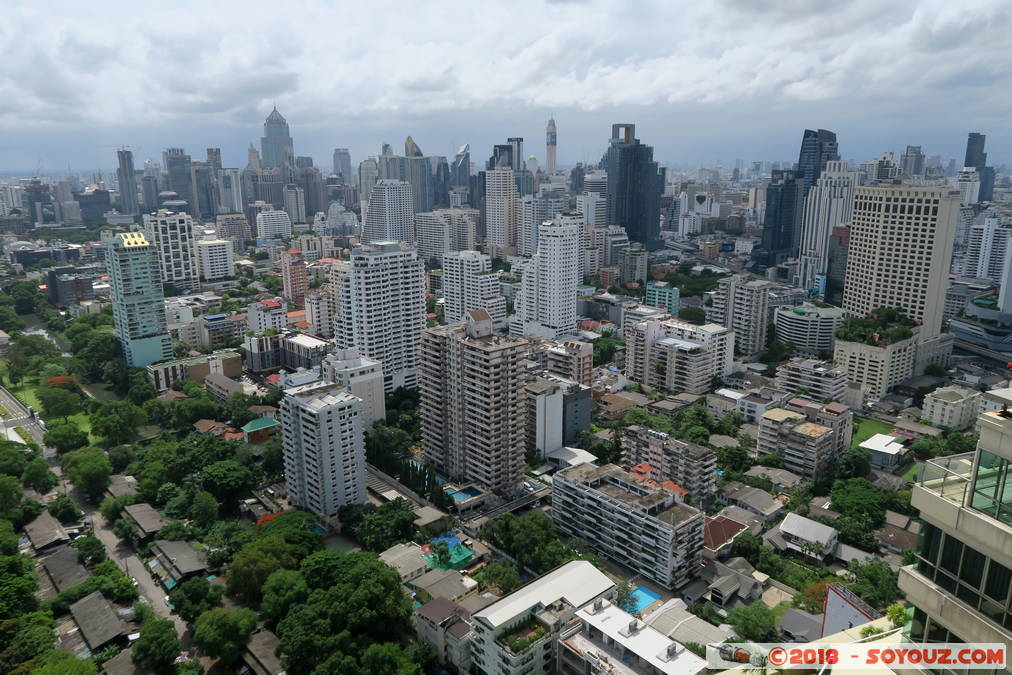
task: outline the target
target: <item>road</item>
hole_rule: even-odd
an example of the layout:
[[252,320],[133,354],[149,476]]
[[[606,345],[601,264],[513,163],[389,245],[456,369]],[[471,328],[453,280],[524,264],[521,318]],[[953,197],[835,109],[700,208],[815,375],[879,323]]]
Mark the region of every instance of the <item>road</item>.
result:
[[[0,405],[11,414],[11,419],[4,420],[4,425],[9,428],[20,426],[24,427],[32,436],[40,446],[44,446],[43,439],[45,432],[38,418],[32,417],[28,409],[10,392],[5,387],[0,387]],[[45,455],[48,459],[53,454],[46,451]]]

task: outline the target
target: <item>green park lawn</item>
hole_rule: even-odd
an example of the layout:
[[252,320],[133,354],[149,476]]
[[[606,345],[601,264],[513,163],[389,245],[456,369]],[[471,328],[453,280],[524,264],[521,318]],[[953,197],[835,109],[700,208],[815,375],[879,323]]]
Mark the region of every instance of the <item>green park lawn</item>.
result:
[[868,418],[855,416],[854,420],[857,426],[852,438],[852,448],[856,448],[860,444],[876,434],[889,434],[892,430],[892,426],[880,421]]
[[[34,390],[38,386],[36,378],[26,378],[16,386],[8,386],[7,389],[12,393],[24,404],[33,408],[41,414],[42,406]],[[91,425],[87,413],[79,412],[64,419],[60,418],[46,418],[47,427],[57,426],[65,421],[73,424],[78,428],[88,433],[92,441],[97,439],[91,435]]]

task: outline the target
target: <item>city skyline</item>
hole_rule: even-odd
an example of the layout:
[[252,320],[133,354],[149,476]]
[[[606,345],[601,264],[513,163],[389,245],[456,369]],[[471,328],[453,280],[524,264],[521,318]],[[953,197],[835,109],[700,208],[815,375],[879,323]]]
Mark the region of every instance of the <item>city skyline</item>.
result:
[[[138,163],[168,147],[183,147],[193,154],[207,146],[222,147],[225,166],[242,166],[246,146],[260,139],[263,121],[275,104],[292,126],[296,154],[313,156],[318,166],[328,166],[334,147],[348,147],[355,163],[412,134],[429,154],[451,156],[463,143],[482,149],[504,136],[522,136],[544,166],[544,124],[553,114],[558,126],[558,163],[597,162],[606,147],[611,122],[636,122],[641,139],[656,148],[656,160],[673,165],[791,158],[797,128],[830,128],[839,133],[842,157],[862,161],[912,144],[924,146],[925,154],[959,158],[967,130],[986,132],[994,166],[1009,160],[1012,138],[1001,123],[1009,109],[995,48],[1010,23],[998,4],[982,3],[957,10],[935,2],[884,9],[864,1],[837,8],[802,2],[787,6],[646,7],[639,13],[605,3],[528,3],[513,11],[492,6],[480,16],[447,21],[440,13],[408,7],[394,26],[364,8],[340,8],[341,22],[327,22],[328,9],[287,15],[263,41],[247,41],[247,24],[265,25],[266,7],[254,6],[235,12],[191,8],[195,19],[182,26],[155,7],[122,14],[122,54],[96,38],[105,17],[73,8],[49,17],[54,38],[15,52],[0,48],[8,67],[0,77],[6,103],[0,115],[2,170],[82,171],[115,167],[114,147],[130,145]],[[704,29],[684,32],[675,48],[646,47],[670,42],[663,27],[675,23]],[[38,20],[32,9],[20,9],[8,18],[13,31]],[[829,24],[834,31],[816,42],[810,38]],[[355,24],[355,34],[321,27]],[[326,56],[337,50],[339,68]],[[499,49],[487,50],[494,36]]]

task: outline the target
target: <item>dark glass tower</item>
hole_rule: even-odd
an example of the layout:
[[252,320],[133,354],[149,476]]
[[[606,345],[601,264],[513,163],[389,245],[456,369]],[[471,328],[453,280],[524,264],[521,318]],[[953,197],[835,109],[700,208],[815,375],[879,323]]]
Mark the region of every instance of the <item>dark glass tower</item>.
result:
[[649,250],[655,250],[663,246],[659,235],[660,197],[663,191],[663,179],[653,158],[653,148],[635,139],[635,124],[613,124],[607,155],[608,186],[607,197],[607,224],[625,227],[629,240],[641,243]]
[[762,267],[774,267],[789,258],[796,253],[800,238],[800,215],[801,207],[800,184],[793,171],[773,170],[771,174],[771,180],[766,189],[766,204],[761,247],[754,252],[753,259]]
[[281,169],[282,183],[289,183],[293,182],[295,169],[293,144],[287,122],[275,107],[265,121],[264,126],[264,135],[261,139],[262,153],[261,161],[263,167]]
[[835,133],[824,129],[815,130],[805,129],[803,136],[795,178],[799,185],[801,203],[803,204],[808,192],[818,179],[825,168],[828,161],[836,161],[840,159],[837,139]]
[[966,167],[976,168],[980,179],[980,185],[978,201],[982,202],[991,201],[993,197],[993,191],[995,176],[994,168],[987,166],[987,154],[984,150],[986,135],[976,132],[971,132],[968,136],[964,165]]
[[469,145],[465,144],[458,151],[454,159],[450,174],[450,186],[455,187],[469,188],[470,179],[470,162]]
[[191,157],[180,148],[167,148],[164,153],[163,158],[166,169],[169,191],[175,192],[179,199],[186,202],[188,212],[192,214],[194,201],[192,177],[192,166]]
[[121,213],[129,215],[135,215],[139,213],[134,165],[132,151],[124,149],[117,151],[118,164],[117,177],[119,189],[119,204]]

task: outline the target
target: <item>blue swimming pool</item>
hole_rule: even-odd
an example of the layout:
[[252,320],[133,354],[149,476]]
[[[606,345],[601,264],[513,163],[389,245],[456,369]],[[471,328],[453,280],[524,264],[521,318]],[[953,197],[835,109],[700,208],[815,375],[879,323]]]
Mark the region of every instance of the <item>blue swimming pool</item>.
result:
[[660,599],[661,596],[657,593],[644,586],[639,586],[632,590],[631,594],[635,602],[633,613],[641,612],[647,607]]
[[444,488],[444,491],[452,497],[455,501],[462,502],[482,494],[481,491],[473,487],[470,487],[458,490],[450,488]]

